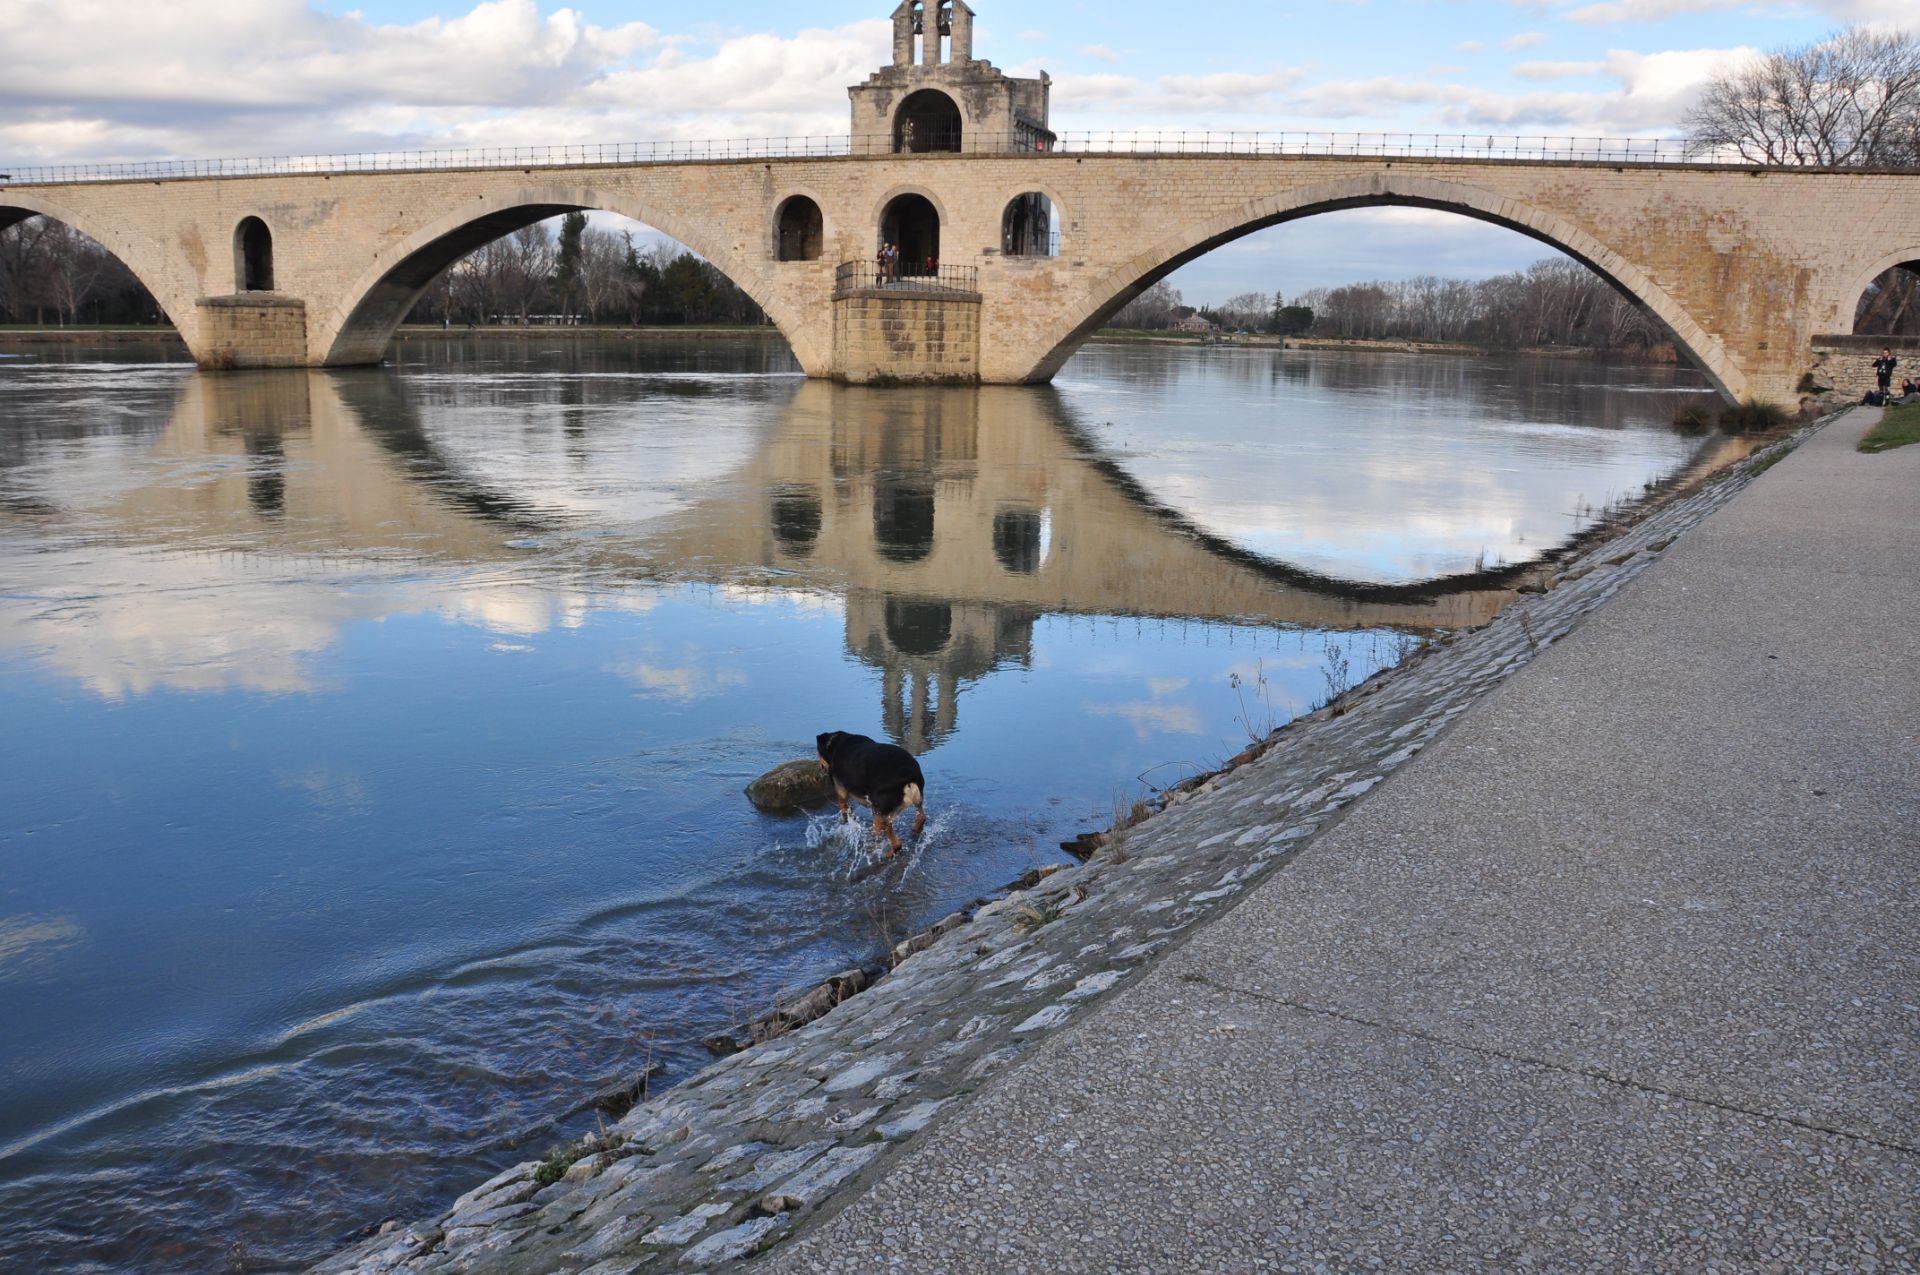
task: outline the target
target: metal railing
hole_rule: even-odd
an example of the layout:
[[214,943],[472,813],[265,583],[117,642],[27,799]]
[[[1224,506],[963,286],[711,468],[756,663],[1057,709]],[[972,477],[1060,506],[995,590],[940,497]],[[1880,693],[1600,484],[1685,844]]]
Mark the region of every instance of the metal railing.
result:
[[[825,158],[894,152],[895,138],[838,135],[492,148],[460,148],[200,160],[178,160],[45,166],[0,166],[0,183],[11,185],[309,174],[670,164],[729,160]],[[962,153],[1050,155],[1134,154],[1466,159],[1574,163],[1758,166],[1728,148],[1705,148],[1684,139],[1526,136],[1467,134],[1134,130],[1062,133],[1035,151],[1010,138],[963,137]]]
[[835,278],[835,295],[844,295],[854,291],[875,289],[926,292],[978,293],[978,268],[971,266],[935,265],[931,267],[919,263],[901,262],[884,270],[873,262],[853,261],[837,266]]

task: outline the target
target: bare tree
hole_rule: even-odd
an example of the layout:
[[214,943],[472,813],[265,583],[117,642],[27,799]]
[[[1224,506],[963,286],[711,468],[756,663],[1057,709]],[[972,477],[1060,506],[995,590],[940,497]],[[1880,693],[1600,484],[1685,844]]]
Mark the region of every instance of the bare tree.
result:
[[1210,312],[1215,322],[1224,327],[1241,330],[1258,330],[1266,321],[1273,310],[1273,300],[1270,294],[1258,292],[1248,292],[1233,296]]
[[1714,77],[1683,119],[1694,145],[1705,152],[1730,152],[1751,163],[1829,166],[1906,166],[1920,163],[1920,36],[1849,28],[1812,45],[1771,53]]
[[608,230],[589,227],[582,236],[578,274],[579,293],[589,322],[599,323],[602,310],[616,303],[622,294],[626,256],[622,241]]
[[532,315],[548,292],[555,266],[555,248],[547,223],[541,222],[521,228],[504,241],[507,246],[503,283],[507,299],[523,326],[530,324]]
[[1182,305],[1181,294],[1163,279],[1154,284],[1125,305],[1108,320],[1109,325],[1118,328],[1143,329],[1165,329],[1175,321],[1174,311]]

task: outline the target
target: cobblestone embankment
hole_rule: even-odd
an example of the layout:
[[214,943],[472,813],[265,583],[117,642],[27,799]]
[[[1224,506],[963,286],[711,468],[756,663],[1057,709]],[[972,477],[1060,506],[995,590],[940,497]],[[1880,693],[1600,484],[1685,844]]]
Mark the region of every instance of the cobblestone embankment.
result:
[[529,1161],[493,1177],[432,1220],[387,1228],[314,1268],[322,1272],[575,1272],[603,1275],[722,1267],[773,1245],[847,1202],[942,1113],[1019,1060],[1039,1040],[1078,1017],[1298,853],[1352,804],[1435,739],[1468,705],[1599,606],[1682,533],[1732,496],[1789,439],[1665,501],[1625,530],[1560,564],[1541,593],[1524,595],[1491,624],[1417,655],[1273,736],[1257,758],[1167,797],[1165,808],[1115,839],[1093,859],[964,916],[955,914],[910,946],[891,975],[808,1026],[710,1066],[688,1082],[635,1110],[565,1167]]

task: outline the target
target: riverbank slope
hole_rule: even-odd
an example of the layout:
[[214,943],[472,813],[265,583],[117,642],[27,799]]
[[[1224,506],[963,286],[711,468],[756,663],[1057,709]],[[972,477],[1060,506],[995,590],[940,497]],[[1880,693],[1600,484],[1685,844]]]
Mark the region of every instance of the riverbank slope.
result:
[[[1854,411],[1828,427],[1663,553],[1612,601],[1462,713],[1454,727],[1235,909],[1034,1053],[1002,1083],[954,1112],[864,1197],[766,1262],[766,1271],[1400,1269],[1910,1270],[1920,1266],[1920,1110],[1912,1090],[1920,1038],[1920,680],[1913,676],[1913,618],[1920,608],[1920,453],[1861,456],[1852,447],[1878,413]],[[1272,807],[1254,767],[1242,802],[1250,822]]]
[[[622,1119],[601,1138],[501,1173],[434,1218],[395,1224],[319,1266],[325,1271],[591,1271],[595,1275],[724,1263],[816,1228],[821,1220],[876,1179],[886,1184],[905,1152],[950,1118],[974,1124],[972,1093],[1014,1074],[1057,1032],[1071,1031],[1249,893],[1367,802],[1363,798],[1444,734],[1477,699],[1532,660],[1649,566],[1677,537],[1737,494],[1780,448],[1666,496],[1609,542],[1580,548],[1489,626],[1436,645],[1248,750],[1234,769],[1166,795],[1163,809],[1102,847],[1092,861],[1035,882],[896,950],[893,973],[815,1022],[720,1062]],[[1033,1114],[1023,1137],[1048,1133],[1050,1116]],[[1025,1173],[1030,1153],[994,1162]],[[1159,1102],[1155,1089],[1128,1101]],[[960,1220],[951,1242],[966,1247]]]

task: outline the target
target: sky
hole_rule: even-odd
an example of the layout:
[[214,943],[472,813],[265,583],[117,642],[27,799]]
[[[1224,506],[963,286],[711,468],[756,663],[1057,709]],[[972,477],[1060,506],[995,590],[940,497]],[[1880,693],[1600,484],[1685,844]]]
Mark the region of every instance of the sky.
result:
[[[848,130],[847,88],[890,59],[890,0],[726,4],[433,0],[0,0],[0,167],[116,160],[375,151],[426,147],[834,135]],[[1810,42],[1849,23],[1920,29],[1917,0],[1320,0],[1310,3],[976,0],[975,53],[1014,75],[1050,74],[1055,130],[1289,130],[1621,137],[1669,135],[1707,75],[1755,52]],[[1191,302],[1429,273],[1470,279],[1521,267],[1551,251],[1514,233],[1435,211],[1376,209],[1329,214],[1250,235],[1182,269],[1173,280]]]

